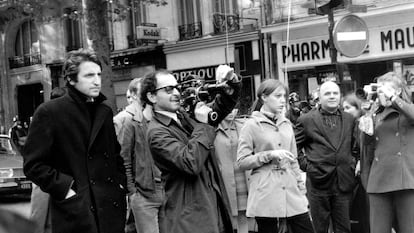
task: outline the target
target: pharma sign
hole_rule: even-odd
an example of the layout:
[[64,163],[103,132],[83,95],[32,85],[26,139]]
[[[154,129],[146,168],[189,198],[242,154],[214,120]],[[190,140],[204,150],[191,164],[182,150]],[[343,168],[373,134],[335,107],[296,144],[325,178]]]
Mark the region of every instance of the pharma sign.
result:
[[[371,28],[369,28],[369,44],[367,49],[360,56],[353,58],[344,57],[341,53],[338,53],[338,62],[346,62],[381,59],[393,56],[399,56],[414,55],[414,23],[410,22],[404,24]],[[330,64],[329,45],[329,40],[328,35],[292,40],[288,43],[284,41],[277,44],[279,63],[283,69],[287,63],[288,69],[294,69],[304,67],[323,65]]]

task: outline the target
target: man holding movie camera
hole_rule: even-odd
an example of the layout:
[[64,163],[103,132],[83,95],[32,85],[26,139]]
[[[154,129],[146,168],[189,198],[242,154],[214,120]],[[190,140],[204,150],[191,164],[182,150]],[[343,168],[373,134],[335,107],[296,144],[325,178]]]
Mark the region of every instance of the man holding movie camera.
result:
[[[181,95],[177,81],[171,73],[161,70],[150,73],[143,79],[141,97],[143,101],[153,106],[154,115],[147,132],[151,152],[155,162],[162,172],[162,181],[165,182],[166,202],[164,206],[165,215],[159,218],[160,232],[173,232],[228,233],[233,232],[227,195],[214,152],[213,144],[215,137],[215,130],[212,126],[216,125],[230,113],[237,101],[240,89],[238,77],[229,66],[221,65],[216,69],[216,79],[218,83],[227,83],[232,89],[216,95],[214,101],[208,105],[203,102],[197,102],[194,111],[194,120],[185,112],[181,111]],[[213,119],[208,119],[212,112],[216,113],[217,117]]]

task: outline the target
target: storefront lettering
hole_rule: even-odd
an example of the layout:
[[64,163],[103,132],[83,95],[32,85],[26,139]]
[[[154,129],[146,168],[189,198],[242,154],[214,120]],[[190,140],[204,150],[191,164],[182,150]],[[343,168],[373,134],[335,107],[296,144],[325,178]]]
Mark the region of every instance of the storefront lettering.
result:
[[387,49],[391,51],[394,50],[409,48],[414,48],[414,27],[407,27],[404,29],[398,28],[393,30],[389,30],[386,32],[381,31],[381,48],[383,52]]
[[159,37],[160,35],[160,31],[157,29],[143,29],[143,32],[144,36],[148,36]]
[[173,74],[178,81],[181,82],[186,76],[191,75],[198,75],[201,79],[206,80],[214,80],[215,78],[215,71],[216,67],[214,66],[212,67],[205,67],[187,70],[174,71]]
[[129,57],[114,57],[116,58],[111,58],[111,66],[114,67],[123,67],[131,64],[130,63]]
[[286,58],[291,57],[291,62],[299,62],[312,61],[316,60],[325,59],[329,54],[329,41],[322,40],[318,42],[314,41],[291,44],[289,48],[285,45],[282,46],[283,63],[286,63]]

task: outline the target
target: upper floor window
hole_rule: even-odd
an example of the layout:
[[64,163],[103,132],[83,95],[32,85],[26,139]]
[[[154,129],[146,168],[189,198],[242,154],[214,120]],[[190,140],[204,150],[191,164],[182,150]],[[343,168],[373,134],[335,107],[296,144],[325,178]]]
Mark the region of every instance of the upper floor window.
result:
[[39,36],[37,28],[33,20],[29,20],[24,22],[19,28],[16,35],[14,47],[14,56],[9,58],[9,62],[10,68],[17,68],[41,63],[40,54],[40,47]]
[[214,13],[213,14],[213,24],[215,33],[221,33],[234,31],[238,31],[240,28],[240,20],[238,6],[238,0],[213,0]]
[[218,13],[237,14],[238,14],[238,0],[213,0],[214,12]]
[[198,38],[202,36],[202,30],[201,17],[200,8],[201,8],[200,4],[200,0],[189,1],[183,0],[178,0],[178,10],[179,28],[179,32],[180,40],[185,40],[189,39]]
[[66,16],[64,21],[65,33],[65,39],[66,51],[69,51],[78,49],[82,47],[82,35],[81,24],[79,19],[75,11],[71,8],[65,8],[64,10],[65,16]]
[[178,0],[178,7],[179,25],[190,24],[194,23],[199,22],[201,21],[200,6],[200,0],[189,1],[183,0]]
[[135,26],[138,26],[143,24],[146,23],[147,13],[146,7],[144,3],[140,1],[136,1],[132,0],[131,3],[132,8],[131,6],[132,15]]
[[15,43],[15,56],[23,56],[28,54],[32,54],[39,53],[40,51],[39,37],[37,28],[33,20],[31,20],[23,23],[20,27],[17,33]]

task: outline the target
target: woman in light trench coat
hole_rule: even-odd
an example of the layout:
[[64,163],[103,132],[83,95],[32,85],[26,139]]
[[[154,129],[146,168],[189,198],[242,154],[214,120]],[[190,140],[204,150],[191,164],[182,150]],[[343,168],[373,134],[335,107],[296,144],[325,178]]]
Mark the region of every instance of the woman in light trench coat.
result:
[[308,212],[308,202],[305,195],[306,189],[301,174],[297,159],[297,154],[296,143],[293,129],[291,123],[284,115],[284,110],[286,107],[287,89],[280,81],[273,79],[269,79],[261,83],[257,91],[258,103],[256,104],[262,105],[259,111],[254,111],[251,117],[244,125],[240,133],[238,148],[238,157],[237,162],[241,169],[248,170],[252,170],[251,174],[246,213],[247,217],[255,217],[257,224],[259,233],[276,232],[285,230],[279,228],[288,226],[293,233],[313,232],[312,226]]

